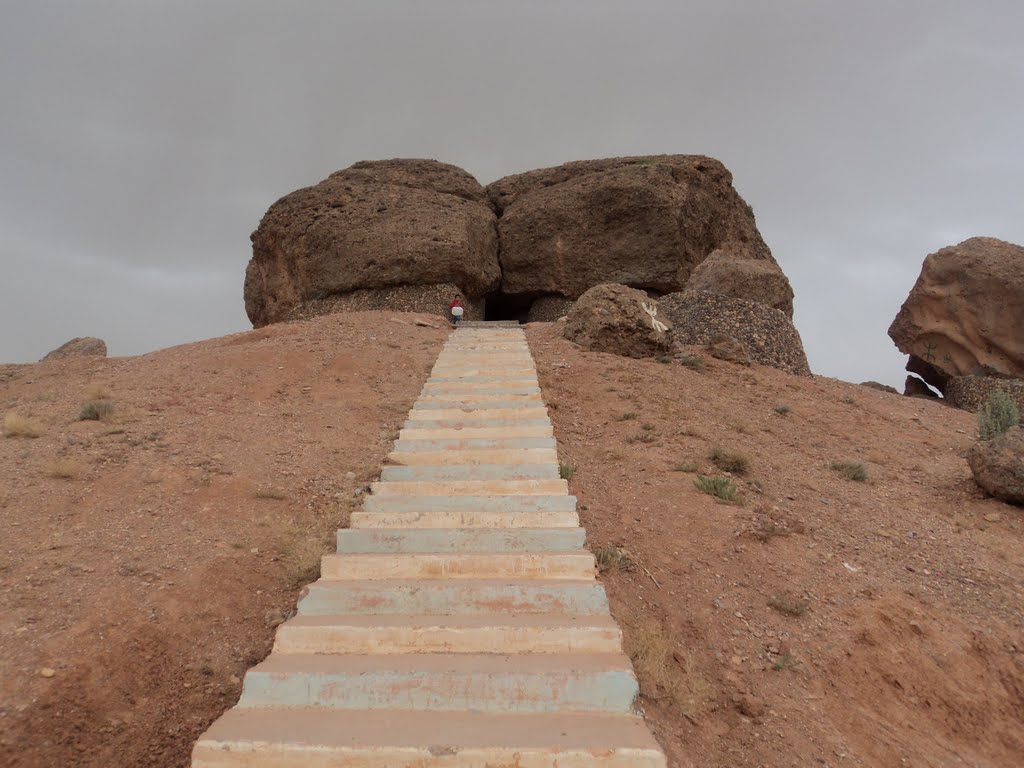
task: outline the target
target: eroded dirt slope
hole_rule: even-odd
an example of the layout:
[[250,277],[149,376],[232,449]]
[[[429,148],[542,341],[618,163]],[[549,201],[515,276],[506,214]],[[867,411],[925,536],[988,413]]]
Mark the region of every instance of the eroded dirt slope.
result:
[[[584,351],[560,338],[557,325],[533,325],[527,331],[558,437],[561,460],[576,471],[570,480],[592,548],[600,552],[614,613],[625,629],[630,652],[639,669],[645,709],[675,766],[1020,766],[1024,752],[1024,520],[1022,511],[981,496],[962,457],[977,432],[973,416],[932,401],[905,398],[829,379],[794,377],[767,367],[741,367],[707,358],[705,371]],[[741,505],[720,503],[694,486],[697,475],[723,475],[708,457],[715,447],[743,455],[750,467],[732,476],[744,499]],[[831,467],[840,461],[864,466],[866,481],[850,480]]]
[[[40,427],[43,436],[0,438],[0,765],[29,768],[80,766],[188,766],[192,742],[219,713],[237,700],[242,673],[268,652],[274,629],[294,606],[300,584],[315,577],[319,556],[379,468],[448,331],[417,326],[413,314],[357,313],[282,325],[130,358],[78,359],[0,368],[0,416],[13,412]],[[114,413],[105,421],[78,421],[83,403],[104,395],[115,403]]]

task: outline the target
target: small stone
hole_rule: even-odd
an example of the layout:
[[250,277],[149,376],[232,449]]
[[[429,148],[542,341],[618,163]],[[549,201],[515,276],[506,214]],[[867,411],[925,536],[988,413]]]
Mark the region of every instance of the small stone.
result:
[[739,712],[748,717],[756,719],[762,716],[765,712],[766,708],[766,704],[759,698],[749,694],[744,694],[736,699],[736,705]]
[[993,512],[985,514],[984,518],[987,522],[994,523],[1000,522],[1002,519],[1001,513],[997,512]]
[[739,666],[742,664],[742,660],[740,656],[736,655],[735,655],[731,657],[731,663],[735,666]]
[[39,674],[45,678],[51,678],[55,676],[56,670],[52,668],[44,667],[39,670]]

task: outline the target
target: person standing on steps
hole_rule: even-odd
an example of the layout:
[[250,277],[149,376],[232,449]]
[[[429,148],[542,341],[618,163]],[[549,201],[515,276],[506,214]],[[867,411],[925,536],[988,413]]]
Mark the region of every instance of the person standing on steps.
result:
[[458,327],[458,325],[461,320],[464,313],[464,308],[458,296],[456,296],[451,302],[449,306],[452,317],[452,323],[454,327]]

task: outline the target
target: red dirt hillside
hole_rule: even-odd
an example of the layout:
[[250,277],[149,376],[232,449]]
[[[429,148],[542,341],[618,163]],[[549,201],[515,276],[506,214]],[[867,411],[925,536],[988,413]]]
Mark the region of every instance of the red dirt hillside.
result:
[[[704,369],[584,351],[561,338],[558,324],[533,324],[527,332],[556,431],[562,461],[641,681],[643,706],[674,767],[777,766],[1018,766],[1024,749],[1024,539],[1021,510],[982,497],[962,457],[977,432],[972,414],[833,380],[792,376],[771,368],[704,360]],[[243,671],[267,654],[275,628],[293,607],[300,587],[378,469],[448,332],[414,324],[425,315],[367,312],[319,317],[130,358],[83,358],[0,368],[0,416],[13,413],[12,430],[42,435],[0,438],[0,764],[17,768],[187,766],[192,742],[217,715],[237,700]],[[698,475],[722,475],[710,457],[713,451],[743,496],[742,504],[723,504],[694,487]],[[97,422],[77,420],[87,400],[113,400],[114,411]],[[831,466],[842,461],[867,471],[864,481],[850,480]]]

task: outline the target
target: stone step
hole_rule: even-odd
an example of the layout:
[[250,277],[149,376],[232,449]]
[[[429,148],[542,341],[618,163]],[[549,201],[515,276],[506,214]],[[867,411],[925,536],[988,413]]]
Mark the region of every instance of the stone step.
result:
[[594,578],[595,564],[593,555],[587,549],[573,552],[411,553],[393,553],[329,554],[322,557],[321,580],[332,581],[368,581],[392,579],[446,579],[542,579],[546,580]]
[[455,508],[438,511],[415,511],[369,512],[358,511],[351,514],[350,525],[354,528],[400,529],[409,528],[427,529],[450,528],[475,528],[486,529],[509,528],[575,528],[579,526],[578,514],[574,511],[527,511],[521,512],[499,511],[462,511]]
[[484,416],[492,412],[497,412],[501,415],[515,416],[524,412],[533,416],[547,415],[547,409],[541,400],[485,400],[477,402],[469,401],[455,401],[439,399],[435,400],[425,400],[421,399],[416,401],[409,415],[439,411],[448,411],[454,414],[463,414],[470,416],[477,414]]
[[502,464],[509,465],[554,463],[558,463],[557,452],[553,449],[488,449],[471,451],[463,450],[415,451],[394,451],[388,455],[387,459],[392,465],[405,466],[467,466],[487,464]]
[[439,383],[433,386],[426,384],[421,392],[420,399],[463,399],[476,398],[482,396],[500,396],[492,399],[506,400],[510,397],[517,397],[531,395],[538,396],[534,399],[540,399],[540,391],[539,386],[503,386],[497,387],[475,384],[453,387],[445,383]]
[[409,466],[387,466],[383,468],[380,478],[383,482],[481,480],[552,479],[560,477],[557,463],[548,462],[540,464],[493,465],[479,464],[475,465]]
[[525,368],[536,371],[532,358],[527,351],[520,352],[508,351],[491,351],[477,350],[473,351],[459,350],[446,350],[439,355],[434,364],[433,370],[452,367],[456,368],[477,367],[518,368]]
[[417,429],[421,430],[434,429],[453,429],[460,430],[468,428],[480,429],[493,428],[550,427],[552,422],[545,416],[532,418],[524,417],[500,418],[489,418],[485,417],[471,418],[460,417],[448,419],[442,418],[432,419],[421,413],[410,414],[410,418],[404,423],[402,429]]
[[506,408],[479,406],[471,406],[464,408],[424,408],[417,406],[412,409],[409,414],[409,420],[415,421],[436,420],[450,420],[476,421],[494,419],[548,419],[547,408],[542,406],[525,404]]
[[443,616],[439,615],[376,615],[295,616],[278,628],[273,653],[344,653],[367,654],[428,653],[617,653],[621,651],[621,632],[615,620],[606,615],[585,615],[547,614]]
[[402,428],[399,433],[399,440],[476,439],[493,439],[539,437],[553,437],[553,428],[549,423],[535,426],[516,426],[476,427],[423,429],[413,428]]
[[609,612],[604,588],[593,579],[576,581],[564,580],[397,580],[332,582],[318,580],[304,589],[305,594],[298,603],[298,615],[350,614],[485,614],[498,612],[531,613],[603,614]]
[[415,408],[431,407],[448,408],[493,408],[544,407],[543,400],[539,394],[500,395],[502,394],[482,395],[475,393],[443,393],[432,395],[421,395],[414,403]]
[[666,760],[641,717],[628,715],[561,713],[556,717],[545,714],[498,714],[466,712],[333,711],[316,709],[237,709],[229,710],[201,738],[193,750],[193,768],[409,768],[647,768],[666,768]]
[[371,494],[379,496],[494,496],[517,495],[549,495],[568,494],[568,486],[565,480],[559,478],[538,480],[458,480],[431,482],[427,481],[375,482],[371,484]]
[[638,689],[629,659],[620,653],[536,654],[524,655],[419,653],[396,655],[322,654],[272,654],[245,675],[239,708],[273,707],[278,708],[307,707],[340,710],[464,711],[517,713],[573,711],[631,714]]
[[473,452],[485,450],[555,449],[556,445],[554,437],[522,437],[518,438],[469,438],[415,439],[397,440],[393,446],[393,451],[398,453],[450,451],[455,452]]
[[486,386],[537,386],[537,374],[531,371],[522,373],[508,372],[500,372],[492,374],[473,375],[469,374],[442,374],[432,373],[424,389],[442,387],[449,385],[460,387],[465,387],[472,384],[479,387]]
[[356,529],[348,528],[337,531],[337,550],[338,554],[353,553],[438,553],[447,552],[470,553],[499,552],[566,552],[581,549],[586,541],[583,528],[501,529],[461,528],[447,529]]
[[367,513],[404,512],[455,512],[524,514],[538,512],[557,512],[576,513],[576,497],[561,494],[520,496],[515,495],[457,496],[443,494],[438,496],[403,497],[399,496],[371,496],[365,499],[361,511]]

